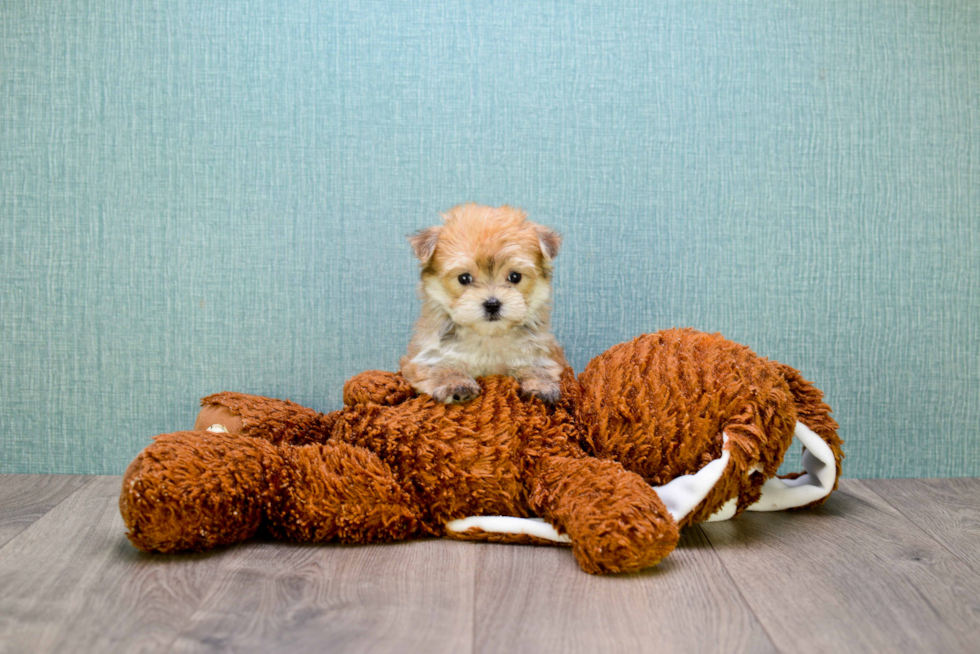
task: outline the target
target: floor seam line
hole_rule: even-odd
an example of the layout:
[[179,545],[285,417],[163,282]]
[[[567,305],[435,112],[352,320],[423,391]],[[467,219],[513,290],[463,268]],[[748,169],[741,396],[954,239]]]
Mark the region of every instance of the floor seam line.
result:
[[76,489],[46,510],[45,512],[5,543],[0,546],[0,557],[2,557],[4,549],[17,540],[51,512],[69,499],[92,483],[97,476],[95,475],[79,475],[85,478],[82,484]]
[[756,612],[747,599],[738,583],[732,576],[724,560],[720,555],[708,535],[699,523],[695,525],[701,533],[719,562],[726,576],[736,590],[740,599],[755,619],[775,651],[785,654],[781,648],[777,645],[762,619]]
[[485,556],[485,548],[477,545],[476,549],[476,554],[473,560],[472,591],[471,616],[471,627],[470,631],[471,635],[470,648],[471,654],[476,654],[477,646],[475,638],[477,619],[477,580],[479,575],[480,565],[479,567],[480,559]]
[[974,568],[973,564],[963,558],[956,552],[952,550],[944,543],[939,540],[929,531],[920,525],[903,511],[888,500],[887,497],[880,494],[864,481],[870,480],[852,480],[858,482],[867,490],[871,492],[889,506],[898,512],[900,516],[911,524],[930,540],[938,545],[943,550],[950,554],[953,558],[960,562],[976,574],[980,575],[980,570]]

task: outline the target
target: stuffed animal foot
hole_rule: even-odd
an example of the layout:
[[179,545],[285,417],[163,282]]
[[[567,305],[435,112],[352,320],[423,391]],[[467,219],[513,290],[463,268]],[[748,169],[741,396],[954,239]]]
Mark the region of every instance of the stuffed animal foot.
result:
[[638,475],[625,471],[617,463],[590,458],[550,457],[539,464],[530,501],[536,512],[569,536],[574,556],[583,570],[593,574],[601,574],[637,571],[657,564],[675,548],[679,538],[679,528],[654,490]]
[[186,550],[202,550],[243,541],[254,535],[262,522],[265,504],[274,488],[270,488],[268,478],[277,476],[283,462],[276,448],[266,440],[231,434],[202,431],[186,431],[159,436],[134,459],[125,472],[119,504],[129,540],[138,548],[145,551],[171,552]]

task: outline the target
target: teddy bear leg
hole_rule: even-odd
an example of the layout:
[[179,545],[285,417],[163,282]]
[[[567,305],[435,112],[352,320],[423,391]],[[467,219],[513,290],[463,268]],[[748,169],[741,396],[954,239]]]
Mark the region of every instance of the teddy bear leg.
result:
[[530,503],[533,510],[570,537],[574,556],[582,568],[592,574],[636,571],[656,564],[675,548],[679,537],[679,528],[656,493],[640,476],[625,470],[616,462],[592,458],[548,457],[538,464],[530,488]]
[[[748,511],[776,511],[815,505],[825,500],[836,486],[839,460],[831,444],[798,421],[793,434],[804,445],[803,462],[804,472],[780,478],[770,478],[763,483],[754,502],[744,508]],[[732,475],[738,476],[739,470],[731,462],[727,435],[723,434],[723,454],[694,474],[681,476],[655,489],[674,518],[683,525],[701,521],[716,522],[730,519],[737,513],[739,500],[736,487],[732,487],[733,492],[723,492],[721,499],[728,495],[728,499],[719,505],[720,500],[705,502],[709,495],[732,486]],[[716,508],[706,519],[703,514],[708,505]],[[750,474],[756,470],[750,467],[746,472]]]
[[[810,382],[803,378],[801,373],[794,368],[784,364],[778,364],[789,386],[795,402],[799,421],[816,434],[824,441],[833,453],[835,461],[836,475],[839,480],[842,471],[843,449],[843,440],[837,435],[838,424],[831,416],[831,408],[823,400],[823,393]],[[796,473],[782,478],[793,478],[803,473]]]
[[[718,486],[729,467],[731,456],[728,435],[723,433],[723,443],[721,456],[705,465],[695,473],[679,476],[667,483],[653,488],[667,508],[674,520],[683,525],[687,525],[692,514]],[[730,502],[723,505],[722,510],[732,509],[734,515],[735,504]]]
[[267,511],[267,528],[274,536],[289,540],[307,542],[339,541],[349,543],[364,543],[406,539],[421,534],[423,530],[421,512],[413,496],[400,485],[389,468],[374,452],[340,441],[330,441],[326,443],[281,448],[284,464],[279,493]]
[[170,552],[186,550],[203,550],[244,540],[255,534],[262,521],[264,504],[270,490],[268,480],[277,477],[282,461],[275,447],[266,441],[235,434],[200,432],[179,432],[159,436],[136,457],[125,472],[119,502],[128,537],[135,547],[145,551]]
[[[707,464],[695,473],[680,476],[661,486],[652,487],[673,519],[679,524],[687,525],[692,513],[720,483],[727,471],[730,475],[729,465],[731,458],[727,435],[723,434],[723,448],[721,456]],[[557,543],[570,543],[568,536],[558,532],[548,523],[536,518],[518,518],[507,516],[472,516],[447,523],[447,529],[452,533],[477,532],[528,536]],[[727,520],[733,516],[737,507],[737,497],[733,497],[708,519],[708,521]]]
[[752,511],[776,511],[814,505],[826,499],[836,486],[839,462],[831,445],[801,422],[796,422],[794,435],[802,444],[804,448],[802,460],[805,472],[781,478],[776,477],[768,479],[762,486],[760,498],[745,510]]

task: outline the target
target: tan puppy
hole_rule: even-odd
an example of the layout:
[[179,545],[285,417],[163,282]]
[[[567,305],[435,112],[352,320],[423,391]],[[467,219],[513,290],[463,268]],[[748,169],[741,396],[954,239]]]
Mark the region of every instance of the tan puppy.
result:
[[441,403],[461,402],[479,395],[480,387],[473,378],[493,374],[513,375],[520,383],[523,393],[553,403],[559,399],[559,377],[566,360],[550,329],[552,263],[562,240],[556,232],[526,220],[526,212],[506,206],[494,208],[465,203],[442,215],[445,224],[421,230],[408,238],[421,264],[420,291],[424,304],[406,355],[401,358],[401,373],[418,392],[429,394]]

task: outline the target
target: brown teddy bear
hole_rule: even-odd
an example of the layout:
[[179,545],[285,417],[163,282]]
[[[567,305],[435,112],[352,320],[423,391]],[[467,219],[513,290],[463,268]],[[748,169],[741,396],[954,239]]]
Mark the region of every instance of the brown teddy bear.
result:
[[[132,544],[145,551],[200,550],[245,540],[262,528],[275,537],[296,541],[371,542],[432,536],[512,542],[569,543],[581,567],[592,574],[631,571],[656,564],[675,548],[680,527],[701,520],[726,518],[745,510],[774,510],[820,503],[836,486],[842,455],[829,407],[821,401],[822,394],[790,367],[771,362],[719,336],[687,330],[667,330],[618,345],[592,360],[577,380],[569,368],[562,377],[561,398],[553,408],[536,399],[523,400],[515,379],[497,376],[480,379],[482,394],[468,403],[446,405],[418,395],[398,373],[366,372],[346,382],[343,409],[322,414],[287,401],[224,392],[203,399],[195,430],[159,436],[127,467],[119,506]],[[804,473],[781,479],[773,477],[794,434],[805,444]]]

